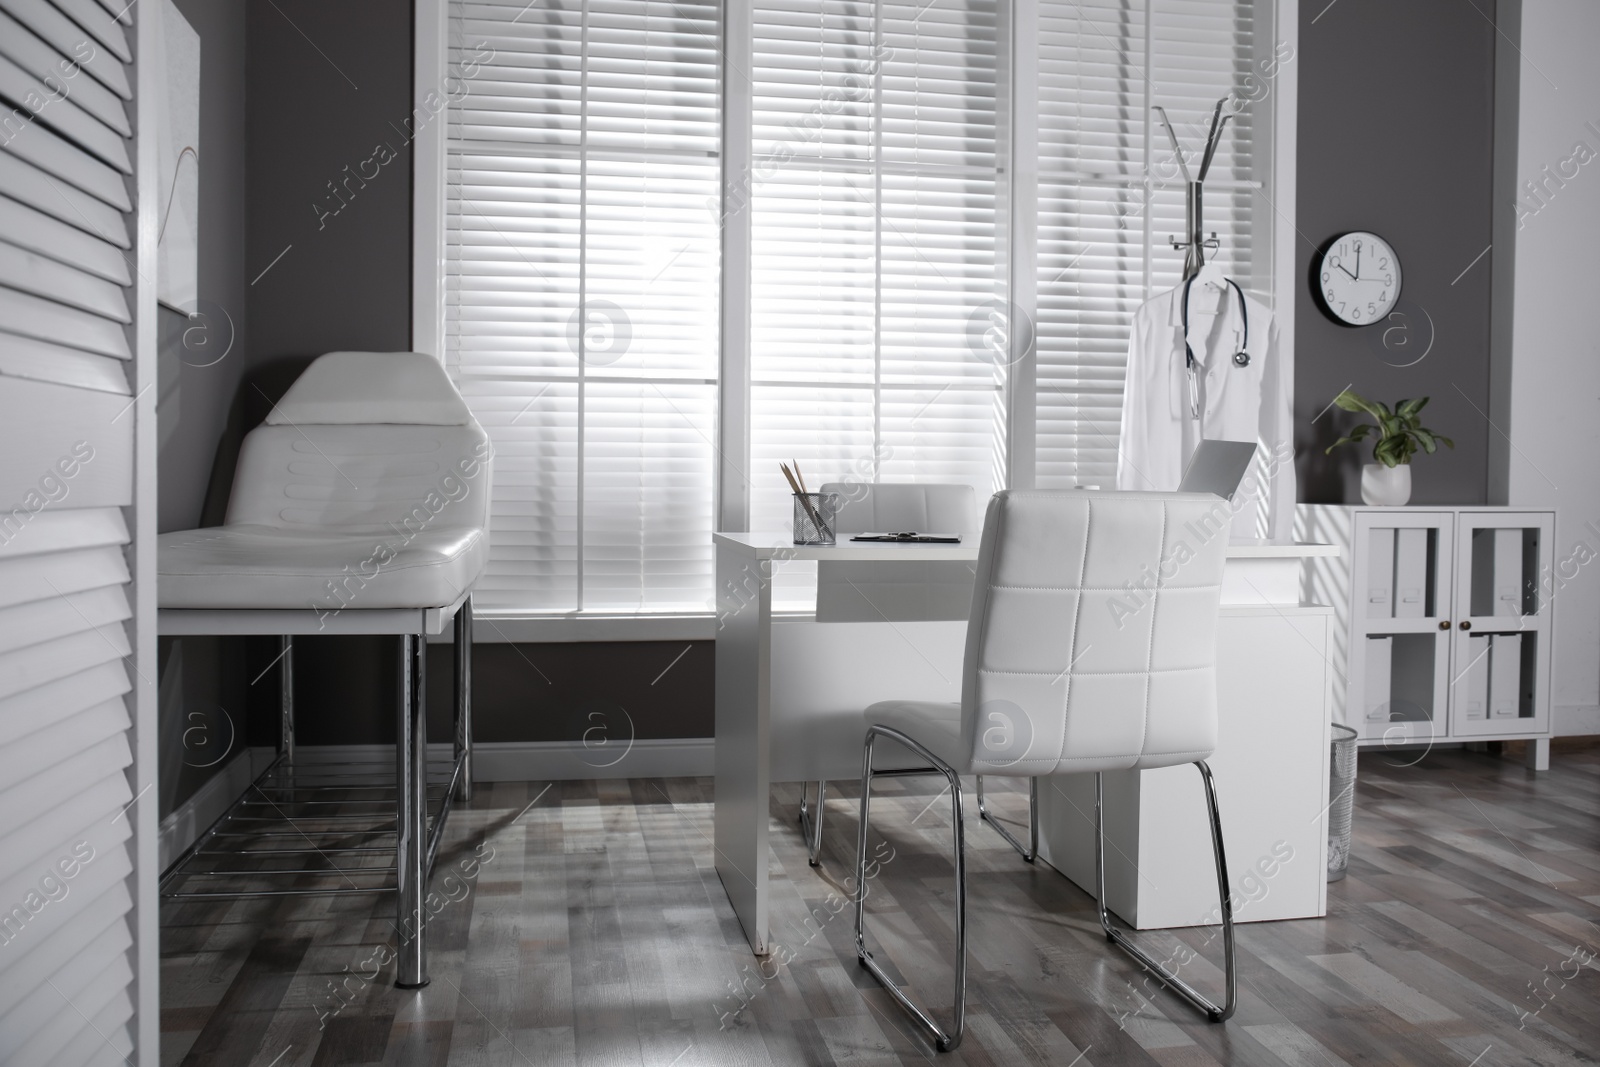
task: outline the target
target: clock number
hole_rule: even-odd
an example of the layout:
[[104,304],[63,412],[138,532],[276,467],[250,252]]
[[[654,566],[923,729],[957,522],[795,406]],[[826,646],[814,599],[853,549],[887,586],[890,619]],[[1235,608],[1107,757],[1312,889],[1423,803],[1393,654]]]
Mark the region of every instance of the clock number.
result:
[[1340,303],[1340,312],[1344,313],[1346,306],[1346,302],[1342,301]]
[[1353,243],[1354,250],[1358,253],[1362,251],[1362,242],[1359,240],[1355,240]]
[[1357,308],[1352,311],[1352,319],[1358,321],[1361,317],[1361,310]]
[[1372,302],[1368,302],[1368,314],[1376,317],[1377,311],[1376,305]]
[[1331,287],[1328,291],[1328,299],[1331,301],[1336,299],[1336,293]]
[[1388,270],[1389,265],[1389,261],[1388,257],[1381,257],[1379,265],[1379,269],[1384,270]]
[[1324,271],[1322,274],[1322,280],[1325,284],[1331,282],[1331,277],[1330,272]]
[[1392,284],[1392,274],[1386,274],[1384,283],[1386,287],[1387,286]]

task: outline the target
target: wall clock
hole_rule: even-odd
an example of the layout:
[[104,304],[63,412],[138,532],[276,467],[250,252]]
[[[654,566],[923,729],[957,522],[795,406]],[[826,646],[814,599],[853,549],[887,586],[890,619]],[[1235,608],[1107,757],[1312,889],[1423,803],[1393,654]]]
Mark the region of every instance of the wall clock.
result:
[[1399,298],[1402,280],[1401,269],[1397,254],[1389,243],[1375,234],[1363,231],[1351,231],[1335,237],[1325,246],[1316,275],[1318,299],[1327,312],[1344,325],[1359,326],[1381,322]]

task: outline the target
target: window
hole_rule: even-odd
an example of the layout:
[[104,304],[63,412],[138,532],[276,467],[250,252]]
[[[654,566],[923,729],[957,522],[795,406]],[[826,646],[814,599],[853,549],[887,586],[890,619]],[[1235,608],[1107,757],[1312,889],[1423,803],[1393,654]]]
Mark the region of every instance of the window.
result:
[[996,0],[758,0],[753,11],[753,181],[751,204],[751,526],[757,529],[787,528],[792,503],[777,462],[796,457],[813,485],[837,478],[967,482],[984,497],[1005,483],[1005,362],[985,337],[1005,280],[998,264],[997,25]]
[[718,356],[717,221],[719,111],[717,6],[702,0],[556,0],[458,3],[450,3],[450,67],[457,72],[447,143],[446,362],[496,447],[491,563],[476,597],[484,611],[710,611],[713,466]]
[[[1230,95],[1231,119],[1206,185],[1206,228],[1219,236],[1218,258],[1233,277],[1271,288],[1254,236],[1269,224],[1251,104],[1270,95],[1276,51],[1258,40],[1252,0],[753,0],[749,39],[730,43],[729,54],[743,57],[729,119],[752,117],[722,192],[719,7],[708,0],[450,0],[450,66],[463,77],[448,122],[447,363],[497,447],[491,568],[478,593],[485,612],[671,613],[709,611],[717,470],[747,483],[751,529],[786,529],[792,508],[777,462],[796,458],[812,487],[840,478],[967,482],[983,495],[1010,484],[1054,486],[1113,483],[1128,325],[1140,303],[1178,281],[1183,255],[1166,240],[1183,232],[1184,184],[1150,106],[1165,106],[1188,152],[1198,150],[1215,100]],[[719,427],[720,298],[748,307],[749,362],[728,366],[729,389],[749,389],[738,427]],[[719,242],[730,217],[749,229],[749,277],[719,279]]]
[[1038,65],[1039,172],[1036,287],[1036,485],[1045,488],[1085,484],[1114,486],[1128,331],[1135,311],[1145,300],[1180,283],[1184,252],[1171,248],[1168,235],[1183,236],[1185,186],[1165,134],[1150,107],[1165,107],[1194,174],[1216,100],[1232,96],[1224,111],[1232,115],[1205,184],[1205,227],[1219,236],[1220,248],[1207,256],[1249,287],[1253,260],[1253,215],[1258,209],[1252,170],[1253,117],[1248,103],[1267,89],[1260,76],[1253,77],[1252,4],[1244,0],[1039,0]]

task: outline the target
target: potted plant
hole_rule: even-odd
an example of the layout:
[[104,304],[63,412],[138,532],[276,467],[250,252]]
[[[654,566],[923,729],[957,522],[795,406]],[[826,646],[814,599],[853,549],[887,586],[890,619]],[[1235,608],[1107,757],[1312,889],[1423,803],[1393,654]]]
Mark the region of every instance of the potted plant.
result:
[[1425,428],[1420,423],[1419,412],[1428,403],[1429,397],[1398,401],[1392,411],[1386,404],[1367,400],[1346,388],[1333,401],[1342,410],[1367,414],[1376,420],[1376,424],[1362,423],[1328,447],[1325,455],[1342,445],[1360,442],[1376,433],[1377,439],[1373,448],[1373,463],[1364,464],[1361,481],[1362,498],[1367,505],[1399,506],[1407,503],[1411,493],[1410,461],[1418,449],[1430,454],[1436,452],[1440,443],[1453,448],[1453,440]]

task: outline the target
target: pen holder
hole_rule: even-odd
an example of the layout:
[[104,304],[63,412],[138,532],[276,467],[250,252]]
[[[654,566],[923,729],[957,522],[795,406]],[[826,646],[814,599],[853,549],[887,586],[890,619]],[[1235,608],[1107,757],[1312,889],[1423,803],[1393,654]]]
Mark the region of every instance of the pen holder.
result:
[[834,493],[808,493],[803,496],[796,494],[793,499],[793,542],[798,545],[832,545],[836,543],[835,530],[839,496]]

